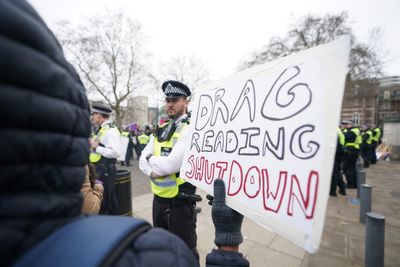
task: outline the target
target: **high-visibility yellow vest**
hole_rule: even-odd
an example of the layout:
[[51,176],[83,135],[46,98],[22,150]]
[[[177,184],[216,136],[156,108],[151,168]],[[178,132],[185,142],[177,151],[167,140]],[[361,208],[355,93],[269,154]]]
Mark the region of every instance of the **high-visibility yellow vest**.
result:
[[[115,126],[108,123],[107,123],[95,134],[94,134],[92,138],[97,141],[101,140],[101,139],[107,131],[109,129]],[[96,163],[101,160],[101,155],[98,153],[96,153],[92,148],[89,157],[89,159],[91,163]]]
[[121,136],[126,137],[130,136],[129,135],[129,132],[123,131],[125,132],[121,132]]
[[375,128],[374,127],[373,134],[373,141],[378,142],[379,142],[379,140],[381,136],[381,131],[379,127]]
[[[179,185],[186,183],[183,179],[178,177],[177,174],[172,174],[167,176],[160,178],[151,179],[151,188],[153,193],[158,196],[164,198],[173,198],[178,195],[179,191]],[[159,142],[157,137],[155,137],[154,142],[154,148],[153,152],[155,156],[167,156],[170,152],[180,137],[183,130],[188,126],[188,122],[181,122],[177,127],[170,140],[163,142]],[[168,122],[161,127],[166,126],[171,122]]]
[[367,139],[366,143],[370,145],[371,143],[372,145],[373,137],[373,132],[370,130],[367,131],[363,134],[367,134],[368,135],[368,139]]
[[140,135],[137,137],[139,144],[144,145],[148,144],[150,137],[148,135],[144,134],[143,134],[141,135]]
[[349,142],[345,143],[345,146],[348,147],[353,147],[357,149],[361,148],[360,147],[361,142],[362,144],[362,138],[360,132],[361,131],[357,128],[351,128],[350,131],[354,133],[356,137],[354,142]]
[[337,133],[339,138],[339,142],[343,147],[345,144],[345,137],[341,129],[339,127],[337,131]]

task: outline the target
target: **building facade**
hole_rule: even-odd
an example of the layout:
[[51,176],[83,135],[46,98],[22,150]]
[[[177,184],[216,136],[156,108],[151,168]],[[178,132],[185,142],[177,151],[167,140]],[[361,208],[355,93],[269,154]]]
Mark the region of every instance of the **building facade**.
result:
[[148,114],[149,113],[148,108],[148,97],[146,96],[136,96],[129,99],[126,108],[124,108],[124,112],[123,125],[127,126],[133,123],[135,123],[142,127],[146,125],[149,125]]
[[380,87],[379,85],[378,106],[378,118],[377,122],[380,126],[385,122],[400,122],[400,76],[390,76],[392,77],[387,77],[379,79]]
[[377,113],[377,109],[378,105],[377,99],[379,88],[379,86],[376,80],[369,80],[351,81],[347,78],[343,101],[342,105],[341,120],[353,120],[355,125],[361,125],[371,123],[375,123],[378,117]]
[[400,121],[400,76],[391,76],[378,79],[355,81],[350,81],[347,79],[342,106],[341,119],[344,120],[353,120],[356,125],[362,125],[371,123],[382,126],[385,121]]

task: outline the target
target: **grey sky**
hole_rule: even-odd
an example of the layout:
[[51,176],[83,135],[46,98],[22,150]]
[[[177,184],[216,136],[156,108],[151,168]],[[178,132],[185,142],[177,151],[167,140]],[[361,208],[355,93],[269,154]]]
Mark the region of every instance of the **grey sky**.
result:
[[382,28],[384,33],[383,41],[390,52],[389,58],[393,59],[387,66],[385,70],[388,75],[400,75],[400,20],[399,16],[400,6],[400,1],[394,0],[383,0],[379,1],[367,0],[281,0],[277,1],[255,0],[204,0],[200,1],[188,0],[115,0],[111,1],[103,0],[29,0],[51,27],[59,20],[79,21],[84,15],[88,16],[101,13],[106,7],[126,10],[129,15],[141,22],[147,37],[148,50],[152,52],[156,58],[166,60],[177,55],[193,55],[202,60],[212,73],[212,79],[232,74],[234,69],[245,56],[256,49],[260,49],[273,35],[284,36],[293,17],[298,18],[309,13],[318,15],[330,13],[336,14],[348,10],[356,36],[361,40],[365,40],[369,30],[377,26]]

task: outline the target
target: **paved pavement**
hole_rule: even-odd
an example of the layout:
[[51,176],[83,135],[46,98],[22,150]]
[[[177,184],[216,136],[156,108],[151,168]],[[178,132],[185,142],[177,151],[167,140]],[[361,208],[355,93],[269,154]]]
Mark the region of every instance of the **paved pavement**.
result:
[[[357,193],[355,189],[347,189],[347,196],[330,197],[329,200],[321,246],[317,253],[309,254],[285,239],[265,229],[245,218],[243,223],[242,230],[244,241],[240,246],[240,250],[250,262],[251,266],[262,267],[266,266],[305,267],[322,266],[326,267],[351,266],[364,266],[365,240],[365,225],[359,222],[359,205],[356,200]],[[380,161],[366,170],[366,183],[372,185],[372,211],[384,215],[386,219],[385,226],[385,266],[400,266],[400,161]],[[152,196],[147,178],[140,173],[137,167],[137,160],[131,168],[132,174],[133,210],[134,216],[143,218],[151,222],[151,214]],[[211,218],[211,210],[204,200],[200,205],[203,210],[198,216],[197,230],[198,236],[198,248],[201,259],[201,266],[204,266],[204,260],[207,253],[213,249],[214,229]],[[205,197],[204,192],[199,192]]]

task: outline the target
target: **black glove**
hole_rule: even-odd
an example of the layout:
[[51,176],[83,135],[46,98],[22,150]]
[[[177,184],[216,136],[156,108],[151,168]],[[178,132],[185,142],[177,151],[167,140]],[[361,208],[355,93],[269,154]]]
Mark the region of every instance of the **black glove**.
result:
[[225,185],[223,179],[216,179],[214,182],[214,198],[208,195],[206,199],[210,199],[209,204],[212,203],[212,218],[215,228],[215,239],[214,241],[216,245],[232,246],[236,246],[243,242],[243,238],[241,232],[241,227],[243,219],[243,215],[242,215],[229,207],[225,204]]

